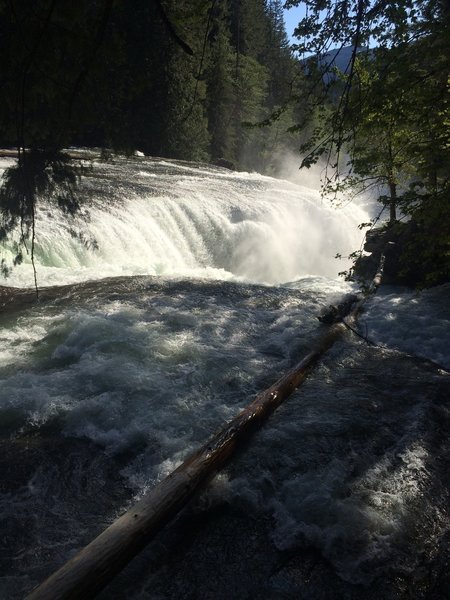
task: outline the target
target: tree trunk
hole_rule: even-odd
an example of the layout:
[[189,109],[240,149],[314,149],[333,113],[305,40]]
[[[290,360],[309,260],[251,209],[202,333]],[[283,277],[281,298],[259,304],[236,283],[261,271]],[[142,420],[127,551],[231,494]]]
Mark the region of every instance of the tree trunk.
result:
[[390,199],[389,205],[390,211],[390,223],[393,224],[396,220],[396,213],[397,195],[397,191],[395,182],[391,181],[389,181]]

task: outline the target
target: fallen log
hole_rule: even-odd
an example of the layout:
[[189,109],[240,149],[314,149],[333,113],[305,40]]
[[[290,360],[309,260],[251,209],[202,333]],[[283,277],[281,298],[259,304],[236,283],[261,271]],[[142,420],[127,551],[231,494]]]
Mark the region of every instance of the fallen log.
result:
[[342,323],[335,323],[319,341],[314,349],[308,354],[292,369],[269,388],[257,396],[255,400],[197,451],[185,460],[181,465],[75,556],[27,596],[26,600],[84,600],[94,597],[152,538],[165,524],[171,520],[204,483],[208,482],[227,461],[240,441],[247,438],[249,431],[258,425],[288,397],[305,378],[309,370],[346,329]]
[[350,294],[341,299],[341,300],[338,304],[330,306],[322,311],[317,317],[319,321],[325,324],[332,324],[338,322],[344,318],[350,311],[352,307],[359,299],[359,297],[353,294]]
[[[347,329],[348,324],[355,323],[366,297],[359,300],[347,317],[345,323],[341,320],[334,322],[320,338],[311,351],[295,366],[272,386],[261,393],[238,415],[227,424],[202,447],[186,459],[183,463],[76,555],[28,595],[25,600],[87,600],[93,597],[105,587],[135,555],[141,551],[150,541],[179,511],[225,464],[241,441],[248,438],[249,433],[263,422],[301,383],[318,360]],[[381,274],[377,272],[372,291],[376,290],[381,280]]]

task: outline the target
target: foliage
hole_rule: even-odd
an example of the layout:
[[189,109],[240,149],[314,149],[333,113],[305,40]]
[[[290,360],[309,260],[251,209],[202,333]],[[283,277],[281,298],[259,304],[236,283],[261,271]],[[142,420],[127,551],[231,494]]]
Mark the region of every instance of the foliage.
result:
[[[67,214],[72,216],[80,209],[80,200],[76,193],[76,187],[83,168],[75,167],[67,154],[57,151],[45,151],[34,149],[27,152],[19,152],[18,164],[7,168],[2,176],[3,184],[0,188],[0,243],[5,243],[10,237],[15,228],[20,225],[20,241],[11,241],[16,254],[13,263],[14,267],[22,262],[24,249],[28,252],[27,239],[31,236],[31,246],[30,253],[35,275],[35,283],[37,292],[37,280],[34,262],[35,226],[36,207],[40,199],[44,198],[55,203],[58,208]],[[9,275],[11,268],[2,258],[0,270],[5,277]]]
[[[324,182],[324,192],[339,196],[375,189],[380,203],[390,207],[390,222],[394,223],[398,217],[414,220],[416,226],[403,247],[403,269],[409,264],[427,263],[429,284],[441,280],[445,271],[449,277],[450,165],[449,99],[450,41],[448,34],[449,12],[448,4],[440,0],[371,2],[367,0],[345,2],[307,0],[309,11],[296,30],[296,35],[303,38],[297,47],[300,52],[315,52],[308,68],[310,72],[309,115],[322,111],[302,148],[306,155],[302,165],[308,166],[325,157],[328,166]],[[337,57],[346,45],[351,47],[351,54],[341,69],[335,68],[325,77],[333,62],[328,54],[325,61],[322,56],[332,47],[336,48],[332,56]],[[291,7],[299,2],[287,2]]]
[[37,197],[43,197],[54,199],[61,210],[73,216],[80,206],[80,202],[74,192],[81,170],[73,166],[68,155],[60,152],[50,153],[37,150],[33,150],[22,155],[18,164],[5,170],[3,177],[3,184],[0,190],[0,213],[2,221],[0,228],[0,240],[4,240],[10,230],[20,222],[25,231],[31,228]]

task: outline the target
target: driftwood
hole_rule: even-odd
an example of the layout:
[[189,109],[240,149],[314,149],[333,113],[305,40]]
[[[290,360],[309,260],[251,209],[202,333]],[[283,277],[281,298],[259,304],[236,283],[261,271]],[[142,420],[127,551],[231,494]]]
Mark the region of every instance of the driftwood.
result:
[[[86,600],[95,596],[136,554],[142,550],[162,527],[170,521],[195,493],[223,467],[238,445],[242,441],[295,390],[306,377],[310,369],[346,330],[348,324],[354,324],[366,298],[361,298],[343,323],[342,319],[332,324],[307,355],[294,367],[269,388],[260,394],[238,415],[217,433],[203,446],[185,460],[182,464],[75,556],[27,596],[25,600]],[[381,274],[377,273],[372,292],[376,290],[381,280]]]

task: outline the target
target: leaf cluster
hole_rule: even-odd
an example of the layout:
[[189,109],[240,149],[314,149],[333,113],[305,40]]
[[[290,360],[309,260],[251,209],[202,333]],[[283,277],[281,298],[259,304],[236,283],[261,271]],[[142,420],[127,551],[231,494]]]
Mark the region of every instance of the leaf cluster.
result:
[[2,177],[2,184],[0,188],[0,242],[5,242],[16,227],[20,226],[21,235],[20,242],[16,249],[17,253],[15,264],[20,262],[22,248],[26,243],[34,226],[36,206],[40,199],[45,199],[56,204],[60,210],[73,217],[80,208],[81,197],[75,192],[82,173],[87,168],[74,165],[69,156],[65,153],[58,151],[45,151],[36,149],[21,153],[18,163],[6,169]]
[[[306,0],[307,12],[295,33],[301,38],[296,50],[315,54],[306,61],[309,86],[309,120],[314,124],[300,149],[305,153],[302,165],[308,167],[322,159],[327,165],[323,182],[323,193],[336,198],[351,198],[362,192],[374,192],[382,206],[389,207],[392,224],[397,218],[414,220],[417,226],[405,245],[404,264],[415,253],[429,267],[429,281],[437,281],[450,263],[448,255],[450,213],[445,207],[450,205],[450,116],[449,107],[450,38],[449,34],[450,10],[447,2],[439,0],[400,1],[342,0]],[[347,57],[337,69],[338,57],[343,58],[347,51]],[[293,1],[285,4],[291,7],[300,3]]]

